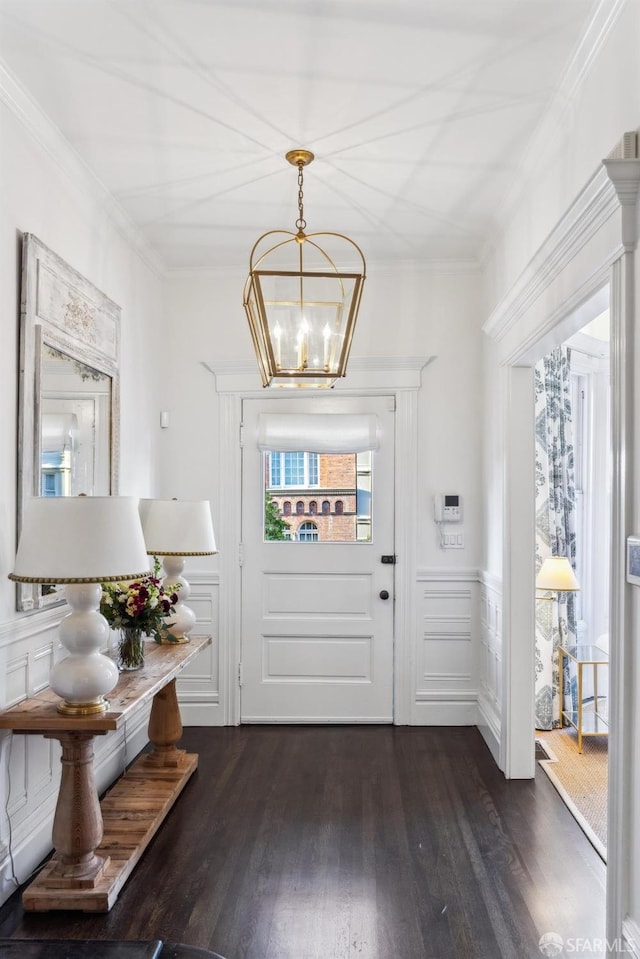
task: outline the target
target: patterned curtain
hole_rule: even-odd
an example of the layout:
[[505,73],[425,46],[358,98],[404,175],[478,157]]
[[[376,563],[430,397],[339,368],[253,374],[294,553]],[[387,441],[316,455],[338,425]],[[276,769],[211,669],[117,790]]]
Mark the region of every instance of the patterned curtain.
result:
[[[567,556],[575,569],[576,538],[575,525],[576,520],[573,435],[570,389],[570,349],[560,346],[535,366],[536,462],[536,571],[547,556]],[[536,729],[547,730],[560,726],[558,645],[562,634],[562,645],[574,645],[577,640],[574,594],[560,593],[551,601],[536,601],[536,656],[535,701]],[[575,682],[571,682],[567,659],[563,676],[564,710],[575,708]]]

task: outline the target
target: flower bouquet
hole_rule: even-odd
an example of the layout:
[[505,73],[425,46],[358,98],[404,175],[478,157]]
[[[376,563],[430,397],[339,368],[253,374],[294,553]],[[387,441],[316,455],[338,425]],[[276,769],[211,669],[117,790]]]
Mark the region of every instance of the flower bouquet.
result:
[[175,605],[178,601],[179,584],[172,587],[164,587],[158,576],[161,563],[155,556],[153,575],[135,581],[122,583],[103,583],[100,610],[112,629],[121,631],[118,649],[118,665],[121,670],[139,669],[143,664],[144,658],[143,635],[152,636],[157,643],[171,638],[166,618],[175,612]]

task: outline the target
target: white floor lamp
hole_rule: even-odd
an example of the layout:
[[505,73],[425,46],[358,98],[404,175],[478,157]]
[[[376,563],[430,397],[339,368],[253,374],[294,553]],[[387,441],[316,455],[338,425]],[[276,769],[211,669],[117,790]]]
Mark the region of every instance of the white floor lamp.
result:
[[[545,600],[558,600],[558,592],[576,592],[581,588],[568,558],[563,556],[550,556],[544,560],[536,577],[535,583],[536,589],[536,599]],[[558,623],[559,645],[564,647],[561,618],[558,614]],[[560,706],[560,726],[562,726],[563,706],[561,701]],[[537,591],[543,591],[542,595]],[[553,623],[550,628],[553,630]]]

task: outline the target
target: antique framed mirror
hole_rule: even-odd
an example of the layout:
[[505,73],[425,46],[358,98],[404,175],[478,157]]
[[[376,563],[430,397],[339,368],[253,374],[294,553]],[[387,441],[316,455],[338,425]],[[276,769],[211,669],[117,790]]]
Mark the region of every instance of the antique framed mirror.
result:
[[[18,495],[17,534],[19,538],[25,500],[32,496],[115,495],[118,491],[119,429],[119,356],[120,308],[34,236],[26,233],[23,238],[21,304],[18,448]],[[53,585],[17,584],[17,610],[37,610],[63,602],[63,597]]]

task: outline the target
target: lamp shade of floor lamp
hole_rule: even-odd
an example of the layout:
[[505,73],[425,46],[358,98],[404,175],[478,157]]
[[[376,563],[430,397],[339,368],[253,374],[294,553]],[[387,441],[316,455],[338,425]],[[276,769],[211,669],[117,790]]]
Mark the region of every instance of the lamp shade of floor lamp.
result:
[[[535,585],[537,590],[543,590],[549,592],[574,592],[579,590],[580,586],[568,558],[560,556],[551,556],[544,560],[536,577]],[[538,598],[554,598],[551,596],[538,596]]]
[[165,574],[163,581],[165,588],[178,586],[178,601],[175,605],[175,611],[167,621],[170,642],[189,642],[188,634],[196,624],[195,612],[185,603],[190,594],[190,586],[183,574],[185,557],[217,554],[209,501],[195,501],[172,499],[141,499],[139,508],[146,547],[149,554],[163,557],[163,566]]
[[109,635],[109,624],[99,611],[103,582],[136,579],[149,574],[151,566],[145,547],[139,515],[137,497],[73,497],[35,497],[26,501],[14,570],[8,577],[16,582],[65,584],[65,597],[72,610],[60,623],[59,638],[69,655],[55,664],[51,672],[50,686],[62,699],[57,710],[66,715],[88,715],[105,711],[109,706],[104,697],[116,686],[119,671],[114,661],[100,651]]

